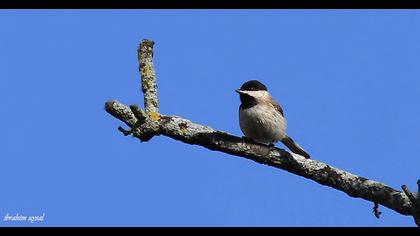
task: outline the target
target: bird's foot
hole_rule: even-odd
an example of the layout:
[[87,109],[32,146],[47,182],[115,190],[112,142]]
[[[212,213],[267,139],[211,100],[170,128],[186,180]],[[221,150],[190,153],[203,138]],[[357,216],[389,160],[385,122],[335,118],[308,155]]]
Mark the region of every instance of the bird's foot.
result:
[[268,146],[270,150],[274,150],[278,148],[275,147],[274,141],[272,144],[271,142]]

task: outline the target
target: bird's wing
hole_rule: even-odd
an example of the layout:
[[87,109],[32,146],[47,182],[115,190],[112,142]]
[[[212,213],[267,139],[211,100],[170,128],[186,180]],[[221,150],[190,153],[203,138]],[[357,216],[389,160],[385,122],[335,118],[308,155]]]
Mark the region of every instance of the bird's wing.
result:
[[284,117],[283,109],[281,107],[277,101],[276,101],[272,98],[270,98],[270,104],[279,112],[280,112],[283,117]]

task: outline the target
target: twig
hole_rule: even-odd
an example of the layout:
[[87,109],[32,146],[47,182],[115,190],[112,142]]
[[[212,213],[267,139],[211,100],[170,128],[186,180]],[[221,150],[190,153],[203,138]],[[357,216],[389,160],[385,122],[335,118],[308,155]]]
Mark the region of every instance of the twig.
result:
[[380,218],[380,214],[382,213],[379,208],[379,204],[376,202],[374,202],[374,206],[373,210],[375,217],[379,219]]
[[135,105],[131,105],[130,108],[133,113],[138,120],[137,122],[142,123],[144,123],[147,118],[147,115],[139,106]]
[[128,130],[125,130],[123,127],[119,126],[118,125],[118,130],[124,134],[124,136],[128,136],[128,135],[132,134],[132,129]]
[[415,205],[416,205],[416,199],[410,191],[406,185],[402,185],[402,188],[404,192],[409,199],[412,204]]

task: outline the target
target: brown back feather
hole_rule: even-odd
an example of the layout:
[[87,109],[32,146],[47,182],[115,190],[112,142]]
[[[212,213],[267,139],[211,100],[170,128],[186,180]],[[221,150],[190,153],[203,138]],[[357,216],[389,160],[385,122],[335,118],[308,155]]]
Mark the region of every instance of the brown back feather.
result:
[[269,101],[274,108],[279,112],[280,112],[283,117],[284,117],[283,109],[281,107],[278,102],[274,100],[274,99],[270,97],[270,100]]

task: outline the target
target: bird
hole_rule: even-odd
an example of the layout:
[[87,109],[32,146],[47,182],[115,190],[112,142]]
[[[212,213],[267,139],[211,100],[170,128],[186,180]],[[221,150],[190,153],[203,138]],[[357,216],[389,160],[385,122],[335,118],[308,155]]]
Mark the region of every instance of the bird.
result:
[[291,138],[287,134],[287,122],[283,110],[279,104],[270,94],[264,84],[257,80],[250,80],[244,83],[243,83],[240,89],[234,89],[239,94],[241,103],[239,107],[239,122],[241,130],[245,138],[251,139],[255,142],[268,145],[273,148],[275,143],[280,141],[294,153],[298,154],[310,160],[310,155],[299,145]]

